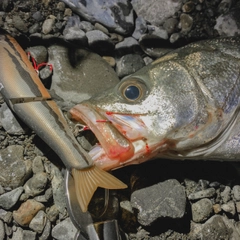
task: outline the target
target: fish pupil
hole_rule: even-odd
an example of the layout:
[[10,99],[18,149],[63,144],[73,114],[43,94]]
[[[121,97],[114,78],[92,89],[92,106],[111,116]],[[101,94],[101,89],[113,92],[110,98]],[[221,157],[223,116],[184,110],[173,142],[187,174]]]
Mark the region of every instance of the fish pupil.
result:
[[140,93],[139,88],[135,86],[131,85],[132,86],[128,86],[125,90],[125,94],[124,92],[126,98],[128,98],[130,100],[135,100],[139,97]]

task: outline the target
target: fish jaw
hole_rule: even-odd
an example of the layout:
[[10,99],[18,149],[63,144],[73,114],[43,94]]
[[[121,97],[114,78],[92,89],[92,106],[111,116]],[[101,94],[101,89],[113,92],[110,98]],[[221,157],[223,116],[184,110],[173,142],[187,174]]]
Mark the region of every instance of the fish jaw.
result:
[[105,170],[110,170],[133,164],[138,164],[147,160],[155,156],[160,151],[164,151],[167,147],[166,142],[153,137],[149,132],[147,127],[145,124],[141,115],[131,115],[109,112],[94,108],[91,104],[85,103],[74,106],[70,111],[70,117],[74,120],[85,123],[95,135],[100,143],[94,147],[89,153],[93,160],[94,164]]

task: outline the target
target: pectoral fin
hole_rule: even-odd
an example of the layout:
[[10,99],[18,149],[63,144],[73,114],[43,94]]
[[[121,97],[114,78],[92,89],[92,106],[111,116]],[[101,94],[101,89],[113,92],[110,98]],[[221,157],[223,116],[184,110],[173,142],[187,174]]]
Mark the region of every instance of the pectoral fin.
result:
[[127,188],[127,185],[122,182],[116,178],[114,176],[103,170],[94,165],[89,168],[85,169],[78,170],[80,169],[72,169],[72,173],[75,183],[76,193],[79,204],[83,212],[86,212],[87,210],[88,205],[94,193],[98,187],[100,187],[108,189],[120,189]]

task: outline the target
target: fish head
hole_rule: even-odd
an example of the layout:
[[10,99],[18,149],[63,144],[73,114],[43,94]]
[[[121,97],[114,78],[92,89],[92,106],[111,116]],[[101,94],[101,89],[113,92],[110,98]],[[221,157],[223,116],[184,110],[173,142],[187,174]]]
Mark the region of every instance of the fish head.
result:
[[90,128],[97,138],[100,144],[94,147],[90,152],[95,164],[99,165],[102,169],[107,170],[118,168],[126,165],[140,163],[149,159],[159,153],[164,153],[166,150],[175,148],[179,138],[184,138],[186,131],[181,135],[180,129],[192,122],[197,112],[198,102],[192,94],[195,86],[187,81],[190,77],[187,71],[183,70],[181,66],[176,66],[168,59],[162,61],[158,61],[143,68],[137,72],[123,79],[114,88],[106,90],[104,93],[83,102],[73,107],[70,111],[71,118],[77,121],[83,122]]

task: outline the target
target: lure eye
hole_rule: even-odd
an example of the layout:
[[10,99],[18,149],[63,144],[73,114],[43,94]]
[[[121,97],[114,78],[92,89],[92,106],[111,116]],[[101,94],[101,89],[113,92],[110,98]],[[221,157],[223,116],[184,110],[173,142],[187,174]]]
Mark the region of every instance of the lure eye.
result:
[[142,99],[145,96],[146,92],[146,85],[142,83],[143,82],[137,79],[131,79],[124,81],[119,88],[120,92],[125,99],[131,102]]

